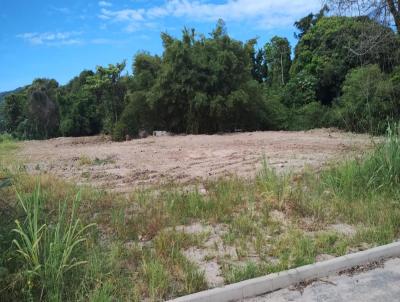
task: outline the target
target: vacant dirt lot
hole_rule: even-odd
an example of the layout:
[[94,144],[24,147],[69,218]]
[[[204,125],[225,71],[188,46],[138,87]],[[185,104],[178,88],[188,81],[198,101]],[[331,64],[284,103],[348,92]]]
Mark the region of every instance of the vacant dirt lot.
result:
[[174,182],[189,183],[198,179],[202,180],[232,174],[247,177],[254,176],[260,167],[264,154],[270,165],[280,170],[292,170],[297,171],[307,165],[318,168],[328,161],[342,158],[347,154],[361,151],[371,145],[371,140],[368,136],[345,133],[327,129],[322,129],[304,132],[261,132],[215,135],[196,135],[164,137],[152,137],[120,143],[112,142],[106,137],[58,138],[45,141],[28,141],[23,143],[19,155],[26,163],[29,173],[50,173],[63,178],[93,185],[107,189],[128,192],[141,185],[150,185],[174,181]]

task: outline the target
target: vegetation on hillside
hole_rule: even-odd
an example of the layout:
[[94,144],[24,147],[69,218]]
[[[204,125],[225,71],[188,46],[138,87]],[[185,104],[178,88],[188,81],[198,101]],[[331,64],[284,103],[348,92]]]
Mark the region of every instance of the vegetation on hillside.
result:
[[30,85],[14,94],[8,95],[2,108],[1,130],[19,138],[41,139],[58,136],[81,136],[102,133],[111,134],[115,140],[123,140],[128,135],[135,138],[141,129],[150,132],[155,129],[181,133],[211,133],[243,130],[308,129],[318,127],[338,127],[349,131],[384,133],[387,123],[399,120],[400,84],[399,78],[400,54],[400,38],[387,23],[382,24],[366,16],[354,17],[326,16],[328,10],[326,6],[317,14],[311,14],[296,22],[298,43],[292,50],[287,39],[275,36],[262,49],[256,49],[256,39],[245,42],[237,41],[229,36],[224,23],[221,19],[211,34],[207,36],[197,33],[194,29],[183,29],[181,38],[173,37],[166,33],[161,34],[164,51],[161,56],[140,52],[133,57],[132,75],[124,75],[125,62],[105,67],[97,67],[96,71],[84,71],[63,87],[51,79],[37,79]]

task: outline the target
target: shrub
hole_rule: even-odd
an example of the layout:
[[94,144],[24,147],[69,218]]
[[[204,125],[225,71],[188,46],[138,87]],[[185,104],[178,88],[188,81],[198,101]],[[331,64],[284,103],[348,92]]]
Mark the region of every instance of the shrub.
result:
[[321,182],[327,185],[329,189],[337,195],[344,197],[349,200],[354,198],[358,198],[365,195],[382,191],[390,192],[398,187],[400,183],[400,127],[396,125],[388,127],[386,139],[384,143],[376,148],[370,155],[365,157],[361,162],[353,160],[332,169],[325,171],[321,174]]
[[296,109],[292,109],[289,114],[288,125],[289,123],[289,129],[294,130],[306,130],[323,127],[329,126],[329,122],[330,118],[331,108],[320,103],[314,101]]
[[141,128],[151,131],[153,127],[152,121],[154,120],[150,115],[150,110],[147,103],[146,96],[145,92],[135,92],[128,95],[127,99],[129,103],[127,105],[122,113],[121,117],[114,127],[112,135],[113,140],[118,141],[124,140],[126,135],[130,135],[132,137],[136,137],[138,133]]
[[3,133],[5,134],[0,134],[0,144],[5,143],[11,142],[15,140],[14,139],[11,134]]
[[389,81],[387,76],[381,71],[377,65],[369,65],[363,67],[357,68],[350,71],[346,77],[343,87],[343,94],[341,98],[337,109],[340,117],[341,126],[347,130],[359,132],[368,132],[377,134],[385,132],[388,122],[393,121],[399,116],[399,100],[395,97],[393,82]]
[[[83,243],[86,239],[85,234],[91,225],[82,225],[80,219],[76,217],[76,213],[79,200],[79,194],[72,204],[72,208],[68,211],[66,202],[59,205],[58,214],[54,223],[48,222],[47,224],[44,217],[45,212],[40,187],[36,187],[35,191],[26,197],[18,195],[19,203],[25,214],[25,221],[21,222],[16,219],[16,228],[13,230],[16,234],[16,239],[12,240],[23,266],[24,271],[23,275],[26,280],[26,291],[29,299],[34,300],[44,295],[48,301],[62,301],[68,285],[67,280],[71,282],[77,282],[81,279],[78,274],[74,274],[76,268],[86,263],[82,258],[82,253]],[[70,291],[74,290],[71,285]],[[72,274],[74,278],[70,278]]]

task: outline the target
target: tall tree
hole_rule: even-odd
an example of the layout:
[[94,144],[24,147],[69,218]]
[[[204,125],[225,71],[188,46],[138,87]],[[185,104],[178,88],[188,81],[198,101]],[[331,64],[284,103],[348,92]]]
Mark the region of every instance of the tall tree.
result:
[[95,75],[87,77],[87,87],[96,95],[97,101],[99,106],[103,106],[105,110],[105,117],[104,125],[106,132],[111,133],[113,127],[118,120],[120,115],[123,110],[125,104],[124,103],[127,86],[122,75],[122,71],[126,68],[126,63],[124,60],[122,63],[110,64],[106,67],[98,66]]
[[253,78],[259,82],[260,83],[262,83],[266,81],[268,76],[268,67],[265,55],[265,51],[263,49],[259,49],[258,51],[253,50],[251,53],[252,55],[252,64],[253,62],[252,71]]
[[[296,47],[295,52],[295,57],[291,69],[292,78],[303,70],[317,79],[317,99],[324,104],[331,104],[334,99],[340,96],[342,84],[348,71],[353,68],[370,64],[378,64],[383,71],[390,72],[397,63],[398,59],[396,53],[400,45],[395,33],[390,29],[375,22],[365,17],[324,17],[303,36]],[[375,37],[378,39],[384,39],[385,43],[373,43]],[[371,40],[371,43],[364,44],[367,40]]]
[[40,139],[52,137],[58,134],[59,126],[59,115],[58,106],[56,101],[58,84],[55,80],[41,79],[36,79],[28,89],[27,112],[28,127],[27,136],[31,138]]
[[5,97],[4,106],[3,104],[2,112],[4,116],[4,130],[10,133],[15,132],[19,124],[24,118],[24,111],[26,96],[21,93],[15,93],[17,94],[12,94]]
[[265,46],[266,60],[268,68],[268,80],[271,85],[284,86],[288,82],[289,78],[289,72],[291,65],[291,48],[289,42],[286,38],[275,36]]

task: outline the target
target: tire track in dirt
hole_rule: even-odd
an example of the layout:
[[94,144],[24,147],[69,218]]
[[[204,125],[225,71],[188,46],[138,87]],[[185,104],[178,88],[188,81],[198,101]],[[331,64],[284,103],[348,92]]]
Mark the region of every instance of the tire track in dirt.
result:
[[289,132],[281,131],[241,133],[218,135],[186,135],[166,137],[151,137],[144,139],[118,143],[110,141],[108,137],[103,136],[76,138],[59,138],[42,141],[23,141],[19,155],[26,164],[27,171],[32,174],[49,173],[62,178],[111,190],[129,192],[139,186],[149,186],[173,181],[183,183],[235,174],[242,177],[254,177],[261,166],[263,157],[267,160],[268,164],[279,171],[300,170],[307,164],[318,169],[328,161],[342,158],[346,155],[358,154],[373,144],[368,136],[341,132],[330,129],[320,129],[311,131]]

